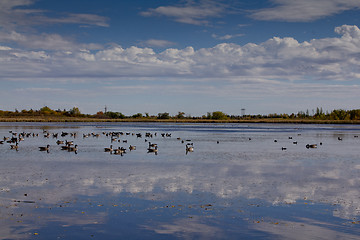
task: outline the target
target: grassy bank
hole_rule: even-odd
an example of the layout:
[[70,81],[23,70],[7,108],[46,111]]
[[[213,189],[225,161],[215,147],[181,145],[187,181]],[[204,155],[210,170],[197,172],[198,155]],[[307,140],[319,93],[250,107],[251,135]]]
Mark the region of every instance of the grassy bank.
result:
[[158,122],[181,123],[280,123],[303,124],[360,124],[360,120],[327,120],[305,119],[285,119],[277,118],[255,119],[246,119],[234,120],[230,119],[226,120],[200,119],[165,119],[143,118],[135,118],[115,119],[93,118],[88,118],[80,117],[82,118],[73,117],[36,116],[32,117],[0,117],[0,122]]

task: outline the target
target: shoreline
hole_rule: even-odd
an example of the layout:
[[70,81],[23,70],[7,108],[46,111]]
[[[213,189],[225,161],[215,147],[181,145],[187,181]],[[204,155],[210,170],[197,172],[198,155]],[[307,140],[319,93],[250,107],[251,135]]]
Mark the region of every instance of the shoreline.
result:
[[144,118],[138,119],[131,118],[127,119],[111,119],[89,118],[62,118],[40,117],[32,117],[28,118],[24,117],[18,118],[0,118],[0,122],[41,122],[80,122],[151,122],[174,123],[272,123],[295,124],[360,124],[360,120],[327,120],[305,119],[276,119],[278,118],[270,119],[248,119],[238,120],[240,119],[232,120],[231,119],[225,120],[203,119],[148,119]]

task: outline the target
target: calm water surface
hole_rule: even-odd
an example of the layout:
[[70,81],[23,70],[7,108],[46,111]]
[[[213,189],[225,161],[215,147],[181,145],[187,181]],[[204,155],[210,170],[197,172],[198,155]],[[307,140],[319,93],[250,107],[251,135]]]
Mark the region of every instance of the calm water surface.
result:
[[[236,124],[180,124],[144,123],[0,123],[0,138],[11,137],[10,131],[40,134],[38,137],[27,137],[19,143],[18,151],[11,149],[9,143],[0,144],[0,239],[360,239],[360,137],[360,125]],[[135,145],[137,149],[120,156],[103,151],[112,144],[114,148]],[[79,146],[76,153],[61,150],[56,139],[73,141]],[[158,144],[158,154],[147,153],[148,141]],[[124,132],[119,138],[111,143],[111,137],[103,133]],[[193,143],[194,151],[186,153],[185,143]],[[39,147],[47,144],[51,146],[48,153],[39,151]],[[44,137],[44,130],[51,134],[60,133],[58,138]],[[75,138],[69,135],[60,137],[61,132],[78,133]],[[158,135],[151,138],[145,138],[146,131]],[[101,135],[83,138],[83,134],[90,133]],[[317,148],[306,148],[306,144],[317,144]],[[171,137],[162,137],[160,133],[171,133]],[[141,139],[132,134],[142,133]]]

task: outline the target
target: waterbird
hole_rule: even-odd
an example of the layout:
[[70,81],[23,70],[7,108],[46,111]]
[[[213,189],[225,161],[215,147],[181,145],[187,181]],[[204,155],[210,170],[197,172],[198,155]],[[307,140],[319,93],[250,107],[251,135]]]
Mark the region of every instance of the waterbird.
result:
[[62,140],[58,140],[55,142],[59,145],[64,143],[64,141]]
[[71,152],[75,152],[79,149],[77,149],[77,145],[73,146],[75,147],[69,146],[68,151]]
[[123,155],[121,154],[126,153],[126,149],[122,147],[118,147],[118,149],[114,149],[113,152],[115,154],[120,154]]
[[70,146],[71,145],[63,145],[65,146],[61,146],[61,150],[68,150]]
[[112,149],[113,145],[109,145],[111,146],[109,147],[104,148],[104,151],[106,152],[110,152],[114,149]]
[[194,150],[193,143],[190,143],[186,144],[186,152],[193,152]]
[[50,144],[49,146],[48,144],[45,148],[44,146],[39,147],[39,151],[49,151]]
[[339,139],[337,140],[342,141],[342,138],[340,137],[337,138]]
[[130,151],[135,150],[136,150],[136,146],[134,146],[130,145],[129,148]]
[[308,144],[307,143],[306,148],[310,149],[308,148],[317,148],[317,144]]
[[10,148],[13,149],[18,150],[18,144],[17,141],[15,145],[10,145]]
[[287,150],[287,148],[286,147],[282,147],[282,151]]
[[157,147],[157,144],[152,144],[150,141],[149,144],[149,148],[150,148],[153,147],[151,148]]
[[153,148],[150,147],[147,149],[149,154],[151,152],[157,153],[158,151],[158,147],[156,146]]

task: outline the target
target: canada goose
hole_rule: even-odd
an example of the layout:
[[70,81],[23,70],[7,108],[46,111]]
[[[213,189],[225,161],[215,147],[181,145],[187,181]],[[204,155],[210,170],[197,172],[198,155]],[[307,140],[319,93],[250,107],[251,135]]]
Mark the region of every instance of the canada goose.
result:
[[152,144],[150,141],[149,144],[149,148],[153,147],[152,148],[158,147],[157,146],[157,144]]
[[16,145],[10,145],[10,148],[13,149],[18,150],[18,143],[14,144]]
[[39,147],[39,151],[49,151],[49,149],[50,145],[48,145],[45,147],[41,146],[43,147]]
[[121,154],[126,153],[126,149],[122,147],[118,147],[118,149],[114,149],[113,151],[113,154],[120,154],[123,155]]
[[130,151],[135,150],[136,150],[136,146],[134,146],[130,145],[129,148]]
[[337,138],[339,139],[337,140],[342,141],[342,138],[340,137]]
[[192,144],[187,144],[186,147],[186,151],[189,152],[193,152],[194,150],[193,144],[191,143]]
[[306,148],[310,149],[308,148],[317,148],[317,144],[308,144],[307,143]]
[[147,149],[149,154],[150,151],[151,152],[157,153],[158,152],[158,148],[156,145],[154,148],[150,148],[150,147]]
[[68,150],[70,146],[71,145],[63,145],[65,146],[61,146],[61,150]]
[[287,150],[287,148],[285,147],[280,148],[283,150],[281,151]]
[[72,151],[76,152],[78,149],[77,150],[77,145],[76,145],[73,147],[69,146],[68,151],[70,152],[74,152]]
[[104,148],[104,151],[106,152],[110,152],[114,149],[112,149],[113,145],[109,145],[111,146],[107,148]]
[[56,142],[58,145],[63,144],[64,144],[64,141],[60,140],[57,140]]

